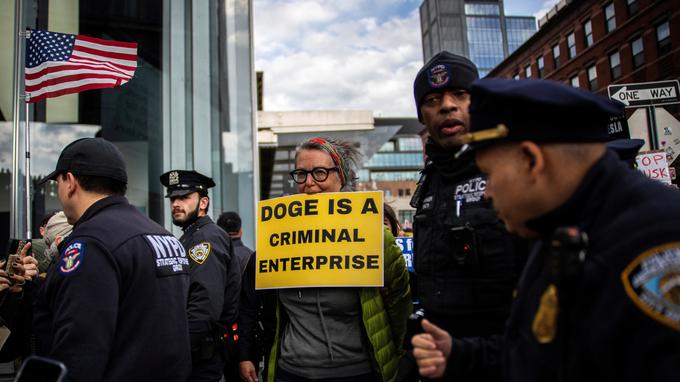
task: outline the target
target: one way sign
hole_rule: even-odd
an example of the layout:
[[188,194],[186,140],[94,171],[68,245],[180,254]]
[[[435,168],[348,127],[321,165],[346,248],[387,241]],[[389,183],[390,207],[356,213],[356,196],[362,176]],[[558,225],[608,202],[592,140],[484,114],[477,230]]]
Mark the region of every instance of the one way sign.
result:
[[667,104],[680,103],[680,91],[677,79],[670,81],[663,81],[655,82],[609,85],[608,90],[609,98],[622,102],[627,107],[638,107]]

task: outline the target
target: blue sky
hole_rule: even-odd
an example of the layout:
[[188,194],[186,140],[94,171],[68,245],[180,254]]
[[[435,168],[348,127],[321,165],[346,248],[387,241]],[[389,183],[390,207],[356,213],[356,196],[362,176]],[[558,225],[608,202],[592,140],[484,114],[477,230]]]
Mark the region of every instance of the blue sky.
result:
[[[273,111],[290,110],[372,110],[376,116],[416,116],[412,98],[412,80],[423,63],[420,38],[419,9],[422,0],[254,0],[255,69],[264,71],[265,110]],[[507,15],[542,15],[558,0],[505,0],[505,9]]]

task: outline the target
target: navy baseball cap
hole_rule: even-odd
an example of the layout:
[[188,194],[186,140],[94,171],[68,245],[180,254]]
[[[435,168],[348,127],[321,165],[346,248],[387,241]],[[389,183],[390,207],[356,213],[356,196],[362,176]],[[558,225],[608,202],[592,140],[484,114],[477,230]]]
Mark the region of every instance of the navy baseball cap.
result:
[[477,67],[468,59],[462,56],[456,55],[446,51],[441,51],[431,58],[419,71],[414,81],[414,96],[418,115],[418,119],[422,121],[422,116],[420,107],[425,96],[430,93],[451,89],[458,89],[469,90],[472,83],[479,78]]
[[64,148],[59,156],[55,170],[40,181],[41,184],[54,179],[60,174],[70,172],[75,175],[92,176],[98,176],[113,179],[127,184],[127,177],[125,161],[122,154],[114,144],[102,138],[82,138],[71,143]]
[[161,183],[167,188],[167,193],[164,197],[168,198],[182,196],[195,192],[206,194],[208,189],[215,186],[213,179],[197,172],[192,170],[171,170],[161,175],[160,178]]
[[467,150],[495,143],[501,140],[517,141],[528,140],[538,142],[569,143],[596,142],[606,142],[611,139],[608,133],[610,117],[623,114],[623,104],[613,100],[551,80],[526,80],[486,79],[477,81],[471,86],[470,123],[470,132],[462,137]]

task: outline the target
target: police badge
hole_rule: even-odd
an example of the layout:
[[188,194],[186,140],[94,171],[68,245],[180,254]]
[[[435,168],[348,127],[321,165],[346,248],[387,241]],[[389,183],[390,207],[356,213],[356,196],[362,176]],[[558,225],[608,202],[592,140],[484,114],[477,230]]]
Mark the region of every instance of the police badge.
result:
[[450,68],[448,65],[443,64],[439,64],[429,69],[428,74],[428,81],[431,87],[436,88],[442,87],[448,84],[451,77]]
[[195,263],[201,264],[207,259],[210,254],[211,248],[209,242],[203,242],[196,245],[189,250],[189,256]]
[[179,175],[177,171],[173,171],[169,173],[169,179],[168,183],[170,187],[171,186],[179,184]]

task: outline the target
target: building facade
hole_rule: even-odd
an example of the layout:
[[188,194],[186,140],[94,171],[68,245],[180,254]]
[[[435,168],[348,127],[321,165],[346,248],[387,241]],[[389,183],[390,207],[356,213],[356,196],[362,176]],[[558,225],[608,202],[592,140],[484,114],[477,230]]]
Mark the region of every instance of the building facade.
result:
[[[527,78],[542,78],[556,80],[606,96],[608,86],[612,84],[628,84],[680,79],[680,11],[676,0],[595,0],[569,1],[563,0],[539,22],[540,28],[531,38],[490,72],[488,76],[520,79]],[[680,109],[676,103],[656,108],[656,122],[666,119],[664,126],[657,124],[662,136],[673,137],[680,132],[673,118],[680,119]],[[627,108],[626,112],[632,136],[648,140],[645,123],[644,110]],[[671,139],[659,141],[659,148],[673,154],[674,168],[678,165],[678,151]],[[647,144],[642,150],[649,149]]]
[[421,32],[424,62],[428,60],[437,53],[444,50],[470,58],[478,67],[482,77],[512,52],[536,31],[535,18],[530,16],[505,16],[502,0],[491,1],[447,0],[424,0],[420,7]]
[[382,190],[384,194],[384,200],[394,209],[398,219],[403,228],[411,228],[415,211],[410,205],[410,200],[416,187],[416,183],[420,176],[420,171],[424,167],[423,142],[419,134],[424,128],[416,118],[376,118],[375,126],[399,126],[398,131],[386,142],[380,148],[377,152],[364,163],[363,168],[359,172],[359,182],[358,189],[363,190]]
[[[226,210],[236,210],[242,215],[246,242],[253,244],[255,203],[258,199],[256,144],[254,138],[254,76],[252,61],[251,1],[217,0],[188,2],[183,0],[108,0],[90,1],[68,0],[9,0],[0,2],[0,38],[4,47],[14,47],[13,37],[24,27],[138,43],[138,67],[132,81],[119,88],[89,91],[41,101],[30,106],[32,159],[31,174],[36,180],[52,171],[62,148],[71,141],[83,137],[100,136],[113,142],[124,154],[129,174],[128,199],[143,212],[167,228],[172,228],[169,204],[159,180],[160,174],[171,169],[194,169],[214,178],[218,186],[210,191],[212,217]],[[10,172],[12,168],[12,120],[25,120],[23,103],[16,109],[12,86],[17,80],[23,85],[23,64],[16,75],[13,70],[14,57],[10,48],[0,58],[0,143],[0,240],[9,232]],[[33,186],[33,233],[44,214],[60,209],[53,184]],[[20,222],[25,220],[25,211],[18,211]],[[20,20],[16,6],[23,3]],[[22,236],[22,229],[17,229],[16,236]],[[19,196],[25,191],[20,186]]]

